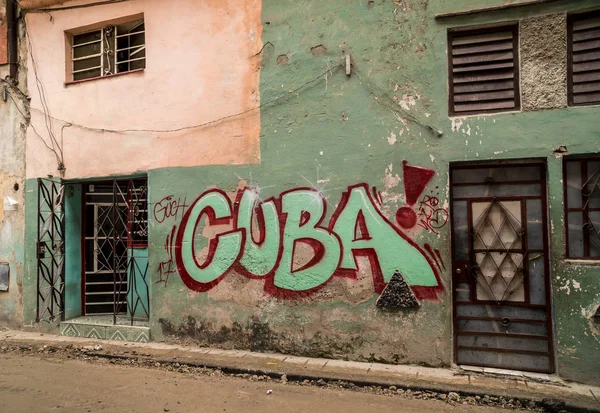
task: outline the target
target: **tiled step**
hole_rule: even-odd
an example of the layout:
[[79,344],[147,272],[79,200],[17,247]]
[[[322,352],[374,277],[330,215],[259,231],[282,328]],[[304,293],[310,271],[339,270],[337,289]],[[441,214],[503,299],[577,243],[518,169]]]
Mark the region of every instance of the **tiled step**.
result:
[[146,325],[114,325],[111,323],[98,323],[88,320],[86,316],[86,320],[80,320],[76,319],[72,320],[64,321],[60,323],[60,335],[71,337],[78,337],[102,340],[133,341],[132,342],[150,342],[150,328]]

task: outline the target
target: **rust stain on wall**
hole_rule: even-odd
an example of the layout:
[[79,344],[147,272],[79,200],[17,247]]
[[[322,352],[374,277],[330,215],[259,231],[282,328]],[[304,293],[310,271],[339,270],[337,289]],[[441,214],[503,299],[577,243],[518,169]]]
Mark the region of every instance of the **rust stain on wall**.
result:
[[0,11],[0,64],[4,64],[8,63],[7,45],[7,30],[6,13],[4,8],[1,8]]

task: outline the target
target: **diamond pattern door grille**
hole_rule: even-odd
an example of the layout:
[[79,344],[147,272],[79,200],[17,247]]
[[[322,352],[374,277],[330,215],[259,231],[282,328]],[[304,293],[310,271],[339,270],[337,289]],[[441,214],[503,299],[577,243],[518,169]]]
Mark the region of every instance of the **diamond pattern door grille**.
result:
[[524,283],[525,279],[523,265],[527,251],[523,250],[523,239],[524,231],[521,220],[521,206],[519,201],[509,201],[501,202],[494,200],[490,202],[472,203],[473,215],[473,250],[475,257],[474,275],[477,286],[476,295],[478,300],[490,300],[499,303],[505,301],[524,301]]

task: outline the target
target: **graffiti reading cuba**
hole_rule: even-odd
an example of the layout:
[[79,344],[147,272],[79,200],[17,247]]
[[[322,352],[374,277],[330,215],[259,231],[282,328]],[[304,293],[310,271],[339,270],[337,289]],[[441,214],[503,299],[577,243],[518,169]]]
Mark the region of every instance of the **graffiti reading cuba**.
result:
[[[334,277],[356,278],[359,272],[357,257],[367,257],[370,264],[375,292],[381,293],[394,273],[399,271],[418,299],[435,299],[442,288],[439,275],[440,262],[429,246],[423,249],[382,213],[376,188],[370,189],[366,183],[347,187],[330,218],[326,220],[328,203],[320,192],[311,188],[297,188],[284,192],[278,197],[261,201],[255,188],[245,188],[239,191],[234,203],[221,189],[210,189],[199,196],[185,212],[174,238],[174,257],[177,270],[185,285],[194,291],[207,291],[213,288],[232,270],[251,278],[264,280],[266,293],[287,297],[310,293],[323,286]],[[203,224],[209,227],[223,227],[228,229],[218,233],[208,241],[208,252],[200,260],[196,245],[198,227]],[[298,250],[311,250],[310,258],[298,265],[296,258]]]

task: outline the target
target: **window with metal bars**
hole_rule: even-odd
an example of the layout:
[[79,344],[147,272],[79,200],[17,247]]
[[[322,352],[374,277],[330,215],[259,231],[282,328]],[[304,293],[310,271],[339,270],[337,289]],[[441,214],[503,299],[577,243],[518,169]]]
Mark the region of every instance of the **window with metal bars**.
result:
[[568,18],[568,90],[569,106],[600,104],[600,9],[590,13],[571,15]]
[[564,164],[564,196],[567,245],[566,252],[567,258],[588,259],[600,259],[600,155],[579,157],[565,157]]
[[71,81],[77,81],[123,73],[145,68],[146,62],[145,29],[144,19],[138,20],[116,25],[109,25],[97,30],[72,35],[71,50],[71,58],[72,62],[71,71]]
[[449,109],[450,115],[462,115],[503,111],[516,110],[520,109],[518,49],[518,25],[507,26],[465,31],[448,31],[449,59]]

